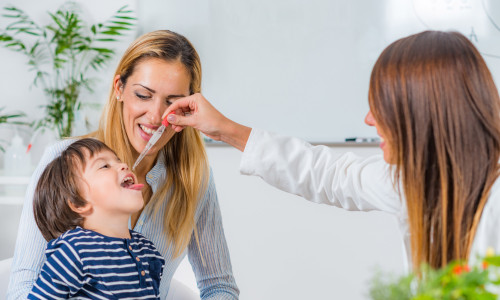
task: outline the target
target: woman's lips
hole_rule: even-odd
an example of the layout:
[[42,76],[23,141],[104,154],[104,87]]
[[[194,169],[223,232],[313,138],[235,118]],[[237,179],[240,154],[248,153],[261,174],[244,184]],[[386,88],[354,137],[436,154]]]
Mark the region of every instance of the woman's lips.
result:
[[145,126],[141,124],[138,125],[139,133],[142,139],[146,141],[146,142],[149,141],[152,136],[154,132],[150,134],[151,133],[146,132],[142,127],[148,128],[152,129],[152,128]]
[[380,145],[379,143],[380,148],[383,148],[386,144],[385,139],[381,136],[379,134],[380,140]]
[[145,124],[139,124],[139,127],[146,133],[150,135],[153,135],[158,128],[158,126],[153,126]]

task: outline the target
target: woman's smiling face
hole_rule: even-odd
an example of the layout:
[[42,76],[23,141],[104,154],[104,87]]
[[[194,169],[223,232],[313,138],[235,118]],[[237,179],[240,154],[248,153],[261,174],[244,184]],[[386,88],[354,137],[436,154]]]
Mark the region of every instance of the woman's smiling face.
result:
[[[131,145],[136,152],[133,156],[137,156],[144,148],[152,135],[161,124],[161,118],[167,107],[177,99],[190,95],[190,76],[184,65],[179,61],[167,61],[156,58],[149,58],[141,61],[136,65],[132,73],[123,85],[118,74],[114,80],[115,92],[119,97],[118,101],[123,102],[123,122],[127,136]],[[175,133],[169,126],[153,148],[148,152],[148,156],[156,156],[159,150],[165,146]]]

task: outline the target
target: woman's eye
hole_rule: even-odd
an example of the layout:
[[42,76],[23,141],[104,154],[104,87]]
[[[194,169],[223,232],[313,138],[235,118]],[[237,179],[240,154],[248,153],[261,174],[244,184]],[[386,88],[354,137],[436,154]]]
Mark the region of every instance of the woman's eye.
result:
[[105,164],[101,166],[100,169],[105,169],[109,168],[109,164]]
[[137,93],[135,93],[138,98],[145,100],[145,99],[149,99],[150,97],[151,96],[144,95]]

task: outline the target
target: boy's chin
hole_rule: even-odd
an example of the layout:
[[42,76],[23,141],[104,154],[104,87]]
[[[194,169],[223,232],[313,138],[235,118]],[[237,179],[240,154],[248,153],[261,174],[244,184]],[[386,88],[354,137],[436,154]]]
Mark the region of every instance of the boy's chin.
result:
[[121,203],[123,203],[123,210],[128,212],[132,214],[139,212],[143,208],[145,204],[142,195],[142,193],[134,193],[135,195],[131,194],[127,194],[126,197],[123,197]]

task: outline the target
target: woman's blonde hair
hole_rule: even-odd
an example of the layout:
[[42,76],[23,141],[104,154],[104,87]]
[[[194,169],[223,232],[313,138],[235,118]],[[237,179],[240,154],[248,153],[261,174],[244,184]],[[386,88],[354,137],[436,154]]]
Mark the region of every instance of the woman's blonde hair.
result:
[[370,107],[377,123],[386,135],[395,168],[395,180],[402,183],[408,211],[412,258],[414,267],[419,267],[421,263],[427,263],[434,267],[442,267],[452,260],[468,258],[481,215],[492,186],[499,174],[500,140],[500,99],[492,77],[481,55],[468,39],[459,33],[427,31],[398,40],[385,49],[374,66],[371,77],[369,95]]
[[[174,256],[181,254],[187,246],[193,233],[198,241],[195,225],[195,214],[199,199],[206,192],[209,175],[209,169],[203,141],[198,131],[189,127],[174,135],[171,139],[158,154],[164,156],[166,171],[166,182],[150,198],[156,212],[164,200],[169,197],[164,217],[164,228],[170,241],[174,242]],[[135,66],[142,60],[150,58],[158,58],[167,61],[178,61],[183,64],[190,75],[190,94],[201,92],[201,64],[198,54],[190,42],[183,36],[167,30],[160,30],[145,34],[134,41],[125,52],[115,72],[115,76],[120,75],[121,83],[125,86],[128,78],[134,71]],[[134,163],[132,153],[133,149],[126,134],[122,115],[123,107],[123,102],[117,101],[115,91],[112,85],[108,101],[100,121],[98,130],[91,135],[101,140],[117,153],[118,157],[130,166]]]

